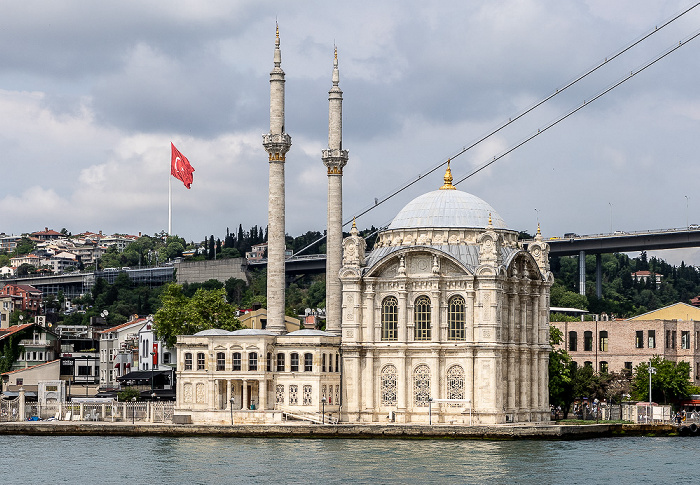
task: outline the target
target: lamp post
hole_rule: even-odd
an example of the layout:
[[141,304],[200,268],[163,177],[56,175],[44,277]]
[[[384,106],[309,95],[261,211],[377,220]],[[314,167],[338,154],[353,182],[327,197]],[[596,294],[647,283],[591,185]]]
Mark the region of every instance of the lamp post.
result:
[[234,397],[231,397],[230,400],[230,411],[231,421],[231,425],[233,425],[233,411],[234,401],[235,401]]
[[689,216],[688,212],[689,206],[689,198],[686,194],[684,197],[686,198],[686,228],[689,228]]
[[321,401],[322,403],[322,424],[325,425],[325,411],[326,397],[322,397]]
[[135,406],[137,399],[138,398],[134,397],[131,399],[132,403],[132,425],[135,424]]

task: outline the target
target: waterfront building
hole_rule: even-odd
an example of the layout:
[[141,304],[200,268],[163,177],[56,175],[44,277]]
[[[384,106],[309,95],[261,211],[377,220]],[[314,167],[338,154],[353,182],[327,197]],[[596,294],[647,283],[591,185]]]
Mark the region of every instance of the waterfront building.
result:
[[691,382],[695,385],[700,385],[700,308],[684,303],[677,303],[624,320],[559,322],[551,322],[563,333],[563,341],[558,347],[567,350],[573,361],[580,366],[590,366],[598,372],[625,372],[632,373],[635,367],[655,356],[675,362],[684,361],[691,365]]
[[365,254],[365,244],[354,223],[349,237],[342,239],[342,172],[349,155],[342,147],[342,103],[336,50],[329,101],[329,144],[322,157],[328,176],[327,307],[326,330],[302,330],[287,332],[283,316],[285,286],[283,248],[276,239],[284,236],[284,160],[292,141],[284,131],[284,84],[278,31],[276,39],[271,83],[270,134],[263,137],[270,164],[269,192],[268,301],[266,325],[232,332],[216,329],[177,338],[177,402],[175,411],[178,422],[280,422],[284,413],[306,415],[326,410],[345,422],[456,423],[493,424],[550,420],[548,394],[549,322],[549,289],[553,280],[548,261],[549,248],[539,232],[527,249],[518,242],[518,231],[512,230],[491,206],[478,197],[455,189],[448,161],[442,187],[410,201],[379,236],[373,252]]

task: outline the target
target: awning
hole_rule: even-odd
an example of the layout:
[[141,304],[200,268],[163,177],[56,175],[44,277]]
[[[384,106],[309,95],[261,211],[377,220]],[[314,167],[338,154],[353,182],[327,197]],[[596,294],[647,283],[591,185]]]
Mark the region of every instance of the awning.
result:
[[[20,392],[16,391],[3,391],[2,394],[3,397],[12,398],[18,397]],[[37,397],[37,392],[31,391],[25,391],[25,397]]]

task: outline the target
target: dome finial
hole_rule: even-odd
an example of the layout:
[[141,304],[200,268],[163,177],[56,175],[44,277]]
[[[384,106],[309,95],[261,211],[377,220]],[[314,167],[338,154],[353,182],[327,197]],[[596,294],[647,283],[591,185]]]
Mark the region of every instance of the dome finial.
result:
[[492,215],[490,212],[489,214],[488,227],[491,228],[493,227],[492,220]]
[[442,190],[456,190],[456,189],[452,183],[453,179],[451,172],[450,165],[450,159],[448,159],[446,173],[445,171],[444,180],[444,185],[439,189]]

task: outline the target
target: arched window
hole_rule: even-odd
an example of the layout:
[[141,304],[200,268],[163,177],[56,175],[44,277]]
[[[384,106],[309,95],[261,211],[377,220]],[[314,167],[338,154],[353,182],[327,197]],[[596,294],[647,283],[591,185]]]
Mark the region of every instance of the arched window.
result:
[[465,340],[465,299],[461,296],[454,296],[449,300],[448,311],[448,340]]
[[599,334],[599,350],[602,352],[607,352],[608,350],[608,332],[606,331],[600,331]]
[[266,355],[266,370],[267,372],[271,372],[272,370],[272,353],[268,352]]
[[389,296],[384,299],[382,303],[381,314],[381,324],[382,330],[381,341],[396,341],[398,338],[398,302],[396,298],[392,296]]
[[258,355],[256,352],[251,352],[250,354],[249,352],[249,357],[248,370],[251,371],[257,371]]
[[571,351],[577,351],[577,332],[575,331],[569,331],[569,346],[568,350]]
[[185,353],[184,358],[184,370],[192,370],[193,362],[192,353],[187,352],[189,353]]
[[205,354],[203,353],[198,353],[197,356],[197,370],[204,370],[205,368]]
[[602,373],[607,373],[608,371],[608,362],[604,361],[601,361],[599,364],[599,372]]
[[465,376],[464,369],[459,365],[453,365],[448,369],[447,376],[447,399],[464,399],[464,388]]
[[312,372],[313,370],[313,354],[311,353],[305,353],[304,356],[304,371],[307,372]]
[[216,357],[216,370],[219,371],[224,371],[225,369],[225,353],[223,352],[217,352]]
[[413,378],[413,383],[414,405],[418,407],[428,406],[430,395],[430,370],[427,364],[421,364],[414,369]]
[[235,351],[232,355],[232,371],[240,371],[241,369],[241,353]]
[[415,340],[431,340],[431,304],[430,299],[426,296],[420,296],[415,301],[414,310]]
[[283,353],[277,353],[276,366],[276,371],[280,372],[284,372],[285,370],[285,354]]
[[298,372],[299,370],[299,354],[297,353],[292,353],[290,357],[290,360],[291,372]]
[[326,372],[326,355],[324,352],[322,355],[322,372]]
[[591,331],[584,331],[584,351],[592,351],[593,349],[593,335]]
[[390,363],[382,368],[381,373],[381,401],[382,405],[396,405],[397,401],[397,370],[395,366]]

